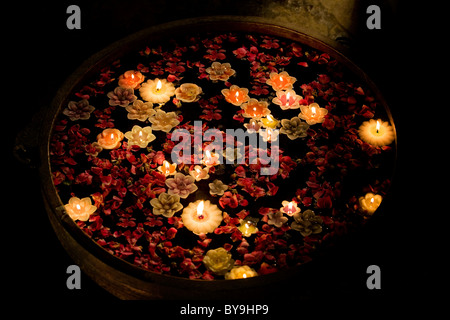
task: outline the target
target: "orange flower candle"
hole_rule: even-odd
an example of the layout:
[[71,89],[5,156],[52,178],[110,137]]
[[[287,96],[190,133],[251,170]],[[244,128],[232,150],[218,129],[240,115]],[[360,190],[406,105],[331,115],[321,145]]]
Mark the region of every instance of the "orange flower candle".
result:
[[270,114],[270,110],[268,108],[268,102],[264,101],[259,101],[253,98],[248,101],[248,102],[241,105],[241,109],[245,110],[244,111],[243,116],[249,118],[261,118]]
[[248,101],[250,98],[248,94],[249,90],[246,88],[241,88],[235,85],[231,85],[230,89],[224,89],[221,91],[224,96],[226,101],[236,106],[239,106]]
[[299,95],[296,94],[294,90],[288,90],[286,91],[277,91],[276,93],[276,97],[272,99],[272,103],[279,105],[282,110],[295,109],[301,108],[300,107],[299,103],[303,98],[303,97]]
[[202,162],[205,166],[210,167],[220,164],[219,159],[219,155],[215,153],[210,154],[212,153],[208,150],[205,150],[204,156],[202,160]]
[[297,116],[301,119],[305,120],[309,125],[313,125],[319,123],[321,123],[326,119],[324,118],[328,111],[326,108],[321,108],[317,103],[313,103],[307,106],[300,106],[301,113]]
[[119,77],[118,83],[120,87],[128,89],[136,89],[140,87],[140,85],[144,80],[144,75],[142,75],[140,71],[129,70]]
[[88,197],[81,199],[77,197],[73,197],[69,199],[68,204],[64,205],[65,209],[70,217],[74,220],[87,221],[92,213],[94,213],[97,209],[96,205],[92,205],[91,199]]
[[365,213],[372,214],[377,210],[380,205],[382,201],[382,196],[371,193],[367,193],[364,197],[360,197],[359,200],[360,208],[359,206],[360,211],[364,212]]
[[167,160],[164,160],[162,165],[157,167],[158,170],[163,173],[166,177],[172,175],[174,175],[176,172],[177,163],[170,164]]
[[102,130],[104,131],[97,136],[97,141],[100,146],[104,149],[115,149],[119,148],[124,137],[123,133],[117,129],[107,128],[109,129]]
[[280,73],[271,72],[269,76],[271,78],[266,81],[266,84],[271,85],[274,90],[276,91],[292,89],[293,85],[293,83],[295,83],[297,79],[294,77],[289,76],[289,74],[285,71],[284,71]]

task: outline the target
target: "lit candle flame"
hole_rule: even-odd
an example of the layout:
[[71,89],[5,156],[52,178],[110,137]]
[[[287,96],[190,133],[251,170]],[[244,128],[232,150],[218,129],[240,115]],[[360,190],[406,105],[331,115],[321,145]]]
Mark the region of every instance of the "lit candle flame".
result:
[[236,91],[235,97],[236,99],[237,100],[239,96],[239,91]]
[[156,87],[156,91],[159,92],[161,90],[162,86],[161,80],[158,80]]
[[197,209],[197,217],[199,218],[203,218],[204,200],[203,202],[203,200],[198,204]]
[[81,210],[81,206],[77,203],[76,205],[76,209],[79,210]]
[[243,273],[243,277],[244,279],[248,277],[247,276],[246,273]]
[[313,118],[316,114],[316,109],[313,105],[313,107],[311,107],[312,116]]
[[110,138],[112,140],[114,140],[115,136],[113,133],[111,133]]
[[132,72],[131,77],[133,80],[134,78],[134,74]]
[[283,81],[283,77],[281,76],[279,76],[279,80],[282,82]]
[[288,92],[286,96],[286,103],[289,104],[290,102],[290,92]]
[[268,115],[267,118],[270,122],[273,122],[275,120],[273,116],[272,115]]
[[171,173],[170,172],[170,163],[169,165],[168,161],[164,160],[163,165],[165,170],[165,174]]
[[379,133],[380,127],[380,123],[377,119],[376,129],[376,133]]
[[290,202],[288,204],[288,212],[291,213],[293,212],[293,204],[294,203]]
[[374,197],[372,197],[370,201],[372,203],[374,203]]

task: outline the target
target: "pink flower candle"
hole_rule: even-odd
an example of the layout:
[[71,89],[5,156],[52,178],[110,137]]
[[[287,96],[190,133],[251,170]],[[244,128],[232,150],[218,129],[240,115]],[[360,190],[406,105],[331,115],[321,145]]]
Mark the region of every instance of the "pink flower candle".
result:
[[109,129],[102,130],[104,131],[97,136],[97,141],[100,146],[104,149],[115,149],[119,148],[124,137],[123,133],[117,129],[107,128]]
[[231,85],[230,89],[224,89],[221,91],[224,96],[226,101],[236,106],[239,106],[248,101],[250,98],[248,94],[249,90],[246,88],[241,88],[235,85]]
[[277,91],[276,94],[277,96],[271,100],[273,103],[279,105],[282,110],[295,109],[301,108],[300,107],[299,103],[303,98],[303,97],[299,95],[296,94],[294,90],[289,90],[285,91]]
[[289,216],[293,216],[293,215],[298,213],[302,210],[299,208],[298,209],[297,203],[294,201],[282,201],[282,206],[280,209],[281,212],[285,213]]

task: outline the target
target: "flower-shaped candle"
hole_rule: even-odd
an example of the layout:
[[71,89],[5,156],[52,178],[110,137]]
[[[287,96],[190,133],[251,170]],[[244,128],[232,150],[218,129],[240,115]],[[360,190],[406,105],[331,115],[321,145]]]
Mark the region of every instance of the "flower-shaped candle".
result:
[[238,229],[243,235],[243,236],[248,237],[257,232],[258,232],[258,229],[252,221],[248,220],[242,220]]
[[265,142],[273,142],[278,140],[278,137],[280,132],[278,129],[274,129],[268,128],[266,129],[261,129],[260,128],[259,133]]
[[183,206],[180,202],[180,197],[177,195],[170,195],[166,193],[161,193],[158,197],[151,200],[150,203],[153,208],[153,214],[158,215],[162,215],[168,218],[172,217],[175,213],[181,210]]
[[276,91],[292,89],[293,85],[296,81],[297,79],[294,77],[289,76],[289,75],[286,71],[280,72],[282,73],[271,72],[269,76],[271,78],[266,81],[266,84],[271,85],[274,90]]
[[68,104],[67,108],[63,110],[63,114],[67,116],[68,116],[71,121],[82,120],[86,120],[90,118],[90,114],[95,110],[95,108],[89,104],[88,100],[84,99],[78,102],[70,101]]
[[163,173],[166,177],[172,175],[174,175],[176,172],[177,164],[175,163],[171,164],[166,160],[164,160],[162,165],[157,167],[157,171],[158,170]]
[[282,201],[282,208],[280,208],[280,211],[287,214],[289,216],[294,216],[292,215],[297,214],[302,210],[296,205],[298,204],[294,201]]
[[77,197],[70,198],[68,203],[64,206],[67,213],[73,220],[87,221],[92,213],[94,213],[97,209],[97,207],[91,203],[91,198],[87,197],[81,199]]
[[372,214],[377,210],[380,205],[382,201],[382,196],[371,193],[367,193],[364,197],[360,197],[359,199],[359,203],[360,207],[359,208],[363,213]]
[[110,98],[109,103],[109,105],[114,106],[118,106],[125,107],[134,102],[137,98],[134,94],[134,90],[130,88],[116,87],[115,89],[107,94],[107,97]]
[[246,265],[243,266],[235,267],[229,272],[225,274],[225,279],[227,280],[240,279],[244,279],[252,277],[258,276],[258,273],[252,268]]
[[279,121],[274,118],[270,113],[267,117],[262,119],[261,121],[264,126],[264,127],[268,128],[272,128],[273,129],[277,127],[279,123]]
[[182,173],[179,172],[174,175],[174,178],[166,179],[165,183],[168,187],[168,194],[173,195],[178,195],[185,200],[191,193],[195,192],[198,188],[195,184],[195,179],[191,176],[186,176]]
[[229,89],[224,89],[221,91],[224,96],[226,101],[236,106],[239,106],[248,101],[250,98],[248,94],[249,90],[246,88],[241,88],[236,85],[232,85]]
[[97,136],[97,141],[100,146],[104,149],[115,149],[119,148],[124,137],[123,133],[117,129],[109,128],[107,128],[101,133]]
[[160,109],[158,109],[155,114],[151,117],[150,116],[149,120],[152,124],[152,129],[155,130],[159,130],[163,131],[167,133],[174,127],[180,123],[175,112],[170,112],[166,113],[166,112]]
[[291,223],[291,228],[294,230],[299,231],[302,236],[306,237],[312,234],[316,234],[322,232],[322,225],[323,221],[321,217],[316,215],[312,210],[308,209],[301,213],[294,214],[294,218],[295,222]]
[[251,119],[249,122],[249,123],[244,124],[244,126],[247,130],[250,133],[254,133],[258,132],[261,127],[261,123],[256,119]]
[[211,183],[209,183],[210,193],[211,195],[215,195],[219,196],[223,195],[226,190],[228,189],[228,185],[224,184],[221,180],[216,179]]
[[202,160],[202,162],[205,166],[210,167],[215,166],[220,164],[219,157],[219,155],[215,153],[211,153],[209,150],[205,150],[204,156]]
[[301,119],[305,120],[309,125],[313,125],[319,123],[321,123],[326,119],[324,118],[328,111],[326,108],[321,108],[317,103],[313,103],[307,106],[301,105],[300,107],[301,113],[297,116]]
[[200,94],[202,93],[202,89],[198,85],[191,83],[185,83],[178,87],[175,91],[176,98],[184,102],[190,103],[191,102],[195,102],[199,100],[200,98]]
[[203,263],[208,270],[218,275],[223,275],[229,271],[234,265],[234,261],[231,254],[227,250],[222,247],[218,247],[220,248],[208,250],[203,259]]
[[126,71],[123,75],[119,76],[118,83],[120,87],[128,89],[135,89],[139,88],[140,84],[144,81],[144,77],[141,72],[132,70],[128,70],[130,71]]
[[309,129],[309,125],[307,123],[303,122],[297,117],[293,117],[292,119],[283,119],[281,120],[282,128],[280,129],[280,133],[285,134],[287,135],[289,139],[293,140],[299,138],[303,138],[307,136],[307,130]]
[[301,96],[296,94],[294,90],[288,90],[286,91],[276,91],[276,97],[272,99],[272,103],[279,105],[282,110],[295,109],[301,108],[299,102],[304,98]]
[[199,181],[203,179],[208,179],[209,177],[209,167],[203,168],[199,165],[194,165],[196,166],[192,169],[194,170],[190,170],[189,173],[196,181]]
[[268,108],[268,102],[264,101],[259,101],[256,99],[252,98],[247,102],[241,105],[241,109],[245,110],[244,111],[243,116],[247,118],[257,118],[257,119],[261,118],[270,114],[270,110]]
[[150,142],[154,140],[156,138],[154,134],[152,132],[152,128],[149,126],[143,128],[137,125],[133,126],[132,130],[125,133],[124,135],[128,140],[128,146],[137,145],[141,148],[146,148]]
[[395,137],[394,131],[392,126],[390,126],[388,122],[385,122],[380,119],[377,120],[371,119],[369,121],[365,121],[359,128],[359,135],[363,141],[375,146],[383,146],[391,144],[394,141]]
[[141,100],[136,100],[131,104],[125,107],[128,112],[127,118],[131,120],[133,120],[146,121],[149,117],[153,116],[156,112],[153,108],[153,104],[150,102],[144,102]]
[[141,97],[145,100],[154,103],[158,103],[163,104],[170,100],[171,96],[173,96],[175,92],[175,88],[173,83],[169,82],[165,79],[161,79],[155,78],[157,79],[151,80],[151,79],[141,85],[141,87],[139,90]]
[[221,223],[223,218],[221,210],[217,206],[213,204],[208,200],[204,201],[199,199],[198,201],[190,203],[183,211],[181,216],[184,226],[195,234],[204,234],[213,232]]
[[209,75],[210,80],[216,81],[217,80],[226,81],[230,78],[229,77],[235,74],[235,70],[231,68],[231,67],[230,63],[227,63],[213,62],[212,65],[205,70]]

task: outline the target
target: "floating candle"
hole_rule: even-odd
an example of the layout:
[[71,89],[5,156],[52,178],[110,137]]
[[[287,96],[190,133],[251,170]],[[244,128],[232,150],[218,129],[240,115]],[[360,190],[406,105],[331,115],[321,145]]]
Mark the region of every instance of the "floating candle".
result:
[[267,117],[262,119],[261,121],[264,126],[264,127],[268,128],[272,128],[273,129],[277,127],[279,123],[279,121],[275,119],[272,115],[268,114]]
[[252,268],[246,265],[243,266],[235,267],[225,274],[225,279],[227,280],[240,279],[244,279],[252,277],[258,276],[258,273]]
[[260,129],[259,132],[264,142],[272,142],[277,141],[280,132],[278,129],[274,129],[268,128],[266,129]]
[[255,225],[252,221],[246,220],[242,220],[238,229],[244,235],[242,236],[248,237],[257,232],[258,232],[258,227],[257,229]]
[[199,165],[197,165],[192,169],[194,170],[190,170],[189,173],[196,181],[199,181],[203,179],[208,179],[209,177],[209,167],[203,168]]
[[120,87],[128,89],[135,89],[139,88],[141,83],[143,82],[145,77],[139,71],[129,70],[130,71],[126,71],[123,75],[119,76],[118,83]]
[[236,106],[239,106],[248,101],[250,98],[248,94],[249,90],[246,88],[241,88],[235,85],[231,85],[230,89],[224,89],[221,91],[224,96],[226,101]]
[[151,79],[141,85],[141,87],[139,90],[141,97],[145,100],[154,103],[158,103],[163,104],[170,100],[170,97],[175,94],[175,88],[173,83],[169,82],[165,79],[161,79],[155,78],[157,79],[151,80]]
[[391,144],[394,141],[395,137],[394,131],[392,126],[390,126],[388,122],[385,122],[380,119],[377,120],[371,119],[369,121],[365,121],[359,128],[359,136],[363,141],[375,146],[383,146]]
[[272,103],[279,105],[282,110],[295,109],[301,108],[300,107],[299,103],[303,98],[303,97],[299,95],[296,94],[294,90],[288,90],[286,91],[277,91],[276,93],[276,97],[272,99]]
[[298,204],[294,201],[282,201],[282,208],[280,208],[280,211],[287,214],[289,216],[294,216],[292,215],[297,214],[302,210],[296,205]]
[[261,118],[270,114],[270,110],[268,108],[268,102],[264,101],[259,101],[253,98],[247,102],[241,105],[241,109],[245,110],[244,111],[243,116],[249,118]]
[[317,103],[313,103],[307,106],[302,105],[300,106],[301,112],[298,116],[301,119],[305,120],[309,125],[313,125],[318,123],[322,123],[325,119],[325,115],[328,114],[328,110],[325,108],[321,108]]
[[191,102],[195,102],[199,100],[200,99],[200,95],[202,91],[201,87],[197,86],[196,84],[190,83],[185,83],[178,87],[175,91],[176,98],[184,102],[190,103]]
[[160,130],[165,132],[168,133],[173,127],[177,126],[180,122],[178,119],[177,114],[174,112],[166,112],[160,109],[158,109],[155,114],[148,119],[152,124],[152,129],[156,131]]
[[259,121],[255,119],[251,119],[249,122],[249,123],[244,124],[244,126],[247,130],[249,133],[253,133],[258,132],[261,127],[261,125]]
[[222,213],[219,208],[208,200],[204,201],[199,199],[198,201],[190,203],[183,211],[181,216],[184,226],[195,234],[212,233],[219,226],[223,218]]
[[119,148],[124,137],[123,133],[117,129],[107,128],[109,129],[102,130],[104,131],[97,136],[97,141],[100,146],[104,149],[115,149]]
[[378,208],[380,205],[382,201],[382,196],[371,193],[367,193],[364,197],[360,197],[359,200],[360,207],[359,208],[361,212],[369,214],[373,214]]
[[141,148],[146,148],[150,142],[154,140],[156,138],[154,134],[152,132],[152,128],[149,126],[142,128],[140,126],[137,125],[133,126],[132,130],[125,133],[124,135],[128,140],[128,146],[137,145]]
[[177,164],[175,163],[171,164],[166,160],[164,160],[162,165],[157,167],[157,169],[167,177],[167,176],[174,175],[176,172]]
[[87,221],[92,213],[94,213],[97,209],[97,207],[91,203],[91,198],[87,197],[81,199],[77,197],[70,198],[68,203],[64,206],[67,213],[73,220]]
[[295,83],[297,79],[294,77],[289,76],[289,74],[285,71],[284,71],[280,73],[279,74],[275,72],[270,73],[269,77],[271,78],[266,81],[266,84],[271,85],[274,90],[277,91],[290,89],[293,87],[293,83]]
[[220,164],[219,157],[219,155],[215,153],[211,153],[209,150],[205,150],[204,156],[202,160],[202,162],[205,166],[210,167],[215,166]]

